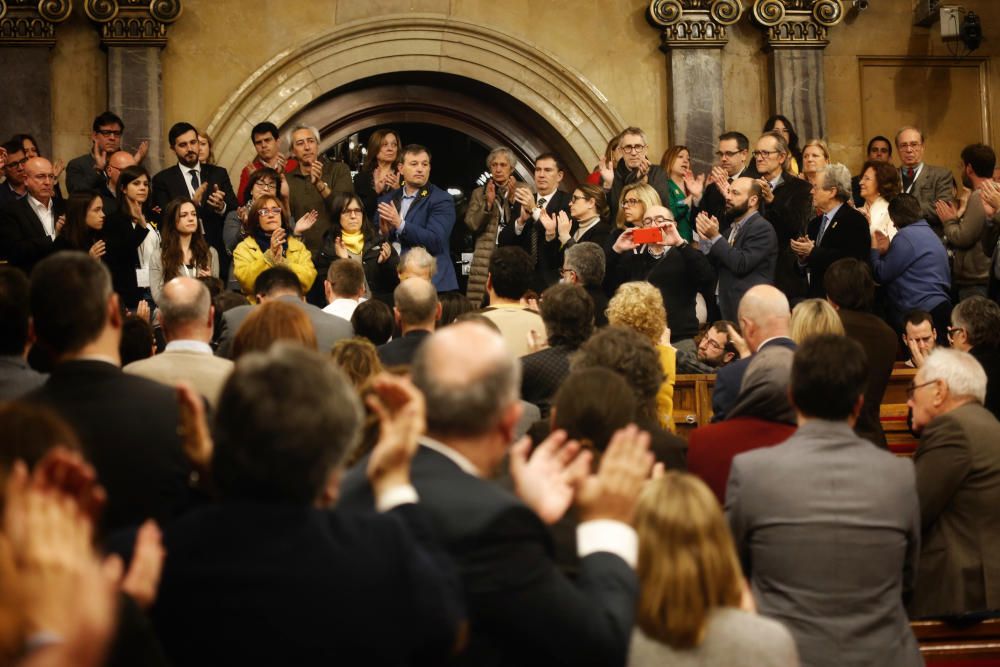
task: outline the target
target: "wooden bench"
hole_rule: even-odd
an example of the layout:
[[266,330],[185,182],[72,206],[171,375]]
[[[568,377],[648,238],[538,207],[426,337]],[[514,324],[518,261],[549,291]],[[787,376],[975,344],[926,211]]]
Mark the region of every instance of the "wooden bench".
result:
[[913,621],[911,626],[920,645],[921,652],[929,667],[983,667],[1000,665],[1000,618],[993,618],[968,626],[958,626],[942,621]]

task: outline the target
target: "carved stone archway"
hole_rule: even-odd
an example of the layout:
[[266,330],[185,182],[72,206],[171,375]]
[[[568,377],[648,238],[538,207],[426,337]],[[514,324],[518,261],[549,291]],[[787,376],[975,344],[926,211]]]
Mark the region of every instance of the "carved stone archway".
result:
[[228,99],[211,121],[207,131],[215,137],[215,151],[219,164],[234,171],[254,157],[249,134],[253,124],[267,118],[280,127],[324,94],[358,80],[393,72],[439,72],[472,79],[502,91],[526,104],[558,132],[583,164],[593,165],[603,153],[608,139],[625,125],[620,115],[611,108],[606,97],[585,77],[535,45],[499,31],[436,14],[406,14],[390,18],[378,17],[344,24],[327,35],[279,53],[246,80]]

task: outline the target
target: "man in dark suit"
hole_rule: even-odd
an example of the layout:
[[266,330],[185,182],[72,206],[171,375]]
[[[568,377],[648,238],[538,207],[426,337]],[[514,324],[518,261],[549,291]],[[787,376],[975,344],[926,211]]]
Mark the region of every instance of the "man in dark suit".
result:
[[986,392],[987,374],[969,353],[937,347],[929,356],[915,377],[908,392],[914,430],[920,434],[920,442],[914,456],[918,495],[920,501],[923,541],[916,586],[910,608],[912,617],[957,615],[1000,608],[1000,423],[983,405]]
[[401,258],[411,247],[422,246],[437,259],[437,271],[433,277],[433,283],[438,292],[457,291],[458,285],[454,265],[450,252],[450,238],[456,215],[452,195],[428,182],[431,171],[431,155],[425,147],[413,143],[404,148],[399,170],[404,183],[402,187],[380,197],[376,216],[373,224],[396,245]]
[[[120,117],[111,111],[106,111],[96,116],[92,124],[91,151],[73,159],[66,165],[66,183],[69,193],[84,191],[97,191],[103,194],[107,191],[114,192],[114,184],[110,183],[111,172],[109,168],[111,156],[121,150],[124,123]],[[134,155],[132,164],[142,163],[148,149],[148,141],[143,141]]]
[[29,274],[36,263],[54,251],[54,239],[65,222],[63,202],[54,198],[55,175],[51,163],[44,158],[37,157],[28,160],[24,168],[27,196],[10,203],[0,214],[0,257],[6,258],[9,263]]
[[[24,167],[28,160],[21,141],[15,138],[3,143],[1,147],[7,156],[3,162],[3,173],[5,180],[0,187],[0,212],[10,204],[26,196],[27,192],[24,181],[25,177]],[[0,259],[4,259],[1,254]]]
[[545,265],[548,269],[556,268],[555,274],[548,274],[546,279],[556,282],[561,278],[559,267],[563,267],[563,261],[566,251],[577,243],[592,242],[602,247],[606,247],[612,226],[606,221],[609,213],[605,192],[599,186],[588,184],[579,185],[570,197],[568,215],[561,212],[550,218],[555,220],[556,226],[554,238],[547,233],[544,245]]
[[178,434],[178,409],[175,391],[149,379],[124,374],[118,366],[122,319],[118,297],[112,290],[110,273],[102,263],[81,252],[61,252],[39,262],[32,276],[30,299],[34,328],[40,342],[56,357],[56,365],[47,383],[27,398],[53,407],[77,432],[87,459],[93,464],[109,498],[102,520],[105,531],[136,525],[151,517],[161,523],[171,519],[189,504],[188,469]]
[[[530,440],[522,440],[510,450],[510,470],[519,498],[490,480],[507,453],[521,409],[518,393],[518,366],[501,337],[480,323],[462,322],[439,330],[425,342],[413,362],[412,379],[427,401],[426,432],[412,466],[411,480],[446,550],[456,559],[463,581],[470,623],[468,647],[456,662],[462,665],[624,665],[634,617],[638,585],[633,570],[636,534],[628,524],[637,494],[652,464],[647,435],[630,428],[618,433],[602,459],[596,475],[589,474],[590,454],[573,455],[575,442],[561,448],[565,435],[558,432],[528,454]],[[581,558],[578,578],[573,583],[558,572],[553,561],[551,537],[546,525],[559,521],[575,498],[580,523],[578,548]],[[364,475],[365,460],[344,479],[340,507],[370,510],[373,505],[371,487]],[[615,495],[602,481],[616,467],[621,482]],[[578,492],[565,485],[573,479]]]
[[564,255],[561,272],[561,281],[582,286],[591,298],[594,305],[594,323],[598,328],[608,324],[606,312],[608,304],[608,298],[603,288],[606,266],[606,259],[603,247],[591,242],[580,242],[567,249]]
[[44,384],[47,376],[29,367],[27,359],[32,342],[30,334],[29,281],[22,271],[10,266],[0,266],[0,402],[19,398]]
[[669,176],[659,164],[651,163],[648,157],[648,142],[644,131],[637,127],[630,127],[623,130],[619,138],[619,147],[622,157],[615,166],[614,176],[609,197],[610,219],[614,220],[617,215],[622,191],[626,185],[639,182],[644,182],[651,186],[658,194],[662,203],[669,202]]
[[394,317],[402,335],[378,347],[377,352],[384,367],[410,365],[418,348],[433,331],[441,315],[442,308],[433,284],[421,277],[412,277],[401,282],[394,290]]
[[[748,353],[755,353],[770,346],[780,346],[795,350],[797,344],[789,337],[790,313],[787,297],[773,286],[761,285],[750,289],[744,296],[739,305],[739,323]],[[729,410],[735,403],[739,394],[744,374],[752,358],[748,355],[719,369],[716,378],[712,399],[713,414],[712,421],[717,422],[726,419]]]
[[225,169],[214,165],[201,164],[198,157],[199,139],[197,129],[188,122],[178,122],[171,127],[168,134],[169,143],[177,157],[178,163],[161,171],[154,176],[152,182],[153,207],[158,216],[162,215],[168,202],[175,198],[193,198],[198,208],[198,213],[207,241],[218,253],[220,265],[220,275],[224,280],[228,276],[231,257],[225,246],[222,234],[226,212],[235,210],[238,205],[228,173]]
[[[319,350],[324,353],[329,353],[335,343],[341,339],[350,338],[353,334],[353,328],[347,320],[324,312],[320,308],[305,302],[302,287],[296,275],[286,267],[276,266],[262,272],[255,281],[254,289],[258,305],[272,299],[290,303],[302,309],[310,319],[315,331]],[[220,322],[215,355],[231,359],[233,339],[240,326],[249,314],[254,306],[250,305],[241,305],[224,312]]]
[[727,237],[721,236],[719,220],[702,211],[696,221],[697,230],[702,239],[700,249],[707,254],[718,275],[718,304],[724,319],[735,321],[740,301],[745,293],[754,286],[773,284],[775,276],[775,263],[779,253],[775,231],[772,226],[758,211],[761,194],[761,186],[751,178],[739,178],[731,185],[727,203],[727,215],[731,216],[732,222]]
[[546,252],[547,243],[557,243],[558,219],[561,212],[569,214],[571,197],[568,193],[558,189],[564,175],[563,165],[557,156],[551,153],[544,153],[535,158],[534,175],[535,194],[526,185],[515,189],[515,200],[511,214],[515,224],[507,224],[499,234],[498,245],[503,246],[516,245],[525,250],[531,258],[534,269],[531,285],[539,293],[559,280],[560,260],[557,253]]
[[871,238],[867,218],[848,203],[850,198],[849,183],[850,173],[844,165],[835,163],[829,165],[817,175],[819,182],[813,189],[813,204],[821,213],[809,223],[807,235],[790,240],[791,249],[797,257],[800,270],[805,273],[808,283],[807,296],[811,298],[822,298],[826,296],[823,280],[827,268],[839,259],[851,257],[867,263],[870,254]]
[[790,242],[805,235],[808,222],[815,216],[810,185],[807,181],[798,178],[787,172],[791,154],[785,139],[780,133],[768,132],[759,138],[754,155],[757,169],[760,174],[758,182],[762,190],[760,210],[762,214],[773,226],[777,236],[778,253],[773,283],[785,293],[793,305],[803,298],[807,290],[805,277],[799,269],[796,256],[791,249]]
[[887,665],[913,667],[925,664],[904,610],[904,597],[909,591],[920,548],[920,515],[912,465],[856,436],[851,427],[860,412],[868,373],[861,345],[844,336],[824,334],[807,339],[794,355],[789,394],[799,422],[797,432],[783,443],[735,456],[726,493],[726,510],[737,551],[761,614],[781,622],[794,636],[802,664],[817,667],[849,665]]
[[730,184],[738,178],[745,176],[755,179],[759,177],[756,166],[749,153],[749,141],[745,134],[730,130],[718,136],[718,148],[715,154],[718,162],[706,177],[701,197],[696,196],[692,210],[692,219],[697,218],[698,213],[704,211],[720,220],[722,233],[727,233],[731,221],[725,218],[726,200]]
[[423,417],[422,399],[406,380],[381,378],[374,388],[380,399],[380,437],[366,472],[379,514],[346,513],[332,507],[337,497],[342,464],[360,437],[363,410],[349,381],[320,354],[281,343],[240,363],[221,397],[215,425],[211,468],[224,503],[193,511],[164,529],[164,546],[169,551],[151,620],[173,665],[444,664],[457,640],[463,616],[461,593],[453,566],[433,541],[421,500],[411,484],[409,469]]
[[845,258],[833,263],[825,272],[824,285],[828,300],[838,312],[847,336],[858,342],[865,351],[868,363],[869,375],[865,393],[865,401],[855,426],[855,433],[882,448],[888,447],[880,419],[880,407],[894,367],[898,345],[895,333],[883,320],[869,312],[874,299],[875,286],[867,263],[853,258]]
[[954,177],[951,171],[944,167],[928,165],[923,162],[925,146],[922,131],[915,127],[907,126],[900,129],[896,134],[895,141],[900,160],[900,175],[904,193],[914,195],[920,204],[922,216],[939,235],[943,233],[942,224],[936,209],[936,201],[952,202],[956,195],[956,186]]

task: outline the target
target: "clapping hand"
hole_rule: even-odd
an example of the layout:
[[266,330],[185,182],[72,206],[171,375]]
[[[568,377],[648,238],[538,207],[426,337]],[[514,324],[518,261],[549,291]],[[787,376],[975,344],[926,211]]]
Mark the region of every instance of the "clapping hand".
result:
[[372,393],[367,396],[366,403],[379,420],[379,437],[371,453],[366,470],[368,479],[377,498],[393,487],[410,484],[410,463],[418,448],[418,438],[426,429],[425,417],[426,411],[424,397],[408,380],[383,373],[372,380]]
[[719,236],[719,222],[715,217],[710,215],[706,211],[701,211],[696,219],[696,229],[700,236],[707,240],[711,240]]
[[65,215],[59,215],[56,219],[54,225],[54,229],[57,236],[63,229],[65,227],[66,219]]
[[807,237],[804,236],[798,239],[790,239],[790,246],[793,252],[802,260],[803,260],[810,256],[813,250],[815,245],[813,241]]
[[632,523],[637,501],[646,479],[650,477],[654,462],[653,455],[649,450],[650,435],[633,424],[616,432],[601,459],[596,473],[577,477],[576,503],[580,522],[601,519],[615,520],[628,524]]
[[207,181],[203,181],[199,186],[193,193],[192,199],[197,206],[201,206],[203,202],[204,195],[209,185]]
[[286,238],[286,234],[283,228],[279,227],[273,231],[271,235],[269,251],[272,255],[273,260],[277,261],[281,259],[283,255],[283,245]]
[[636,170],[638,179],[640,180],[646,177],[650,168],[651,164],[647,156],[642,156],[639,164]]
[[495,181],[491,178],[486,183],[484,192],[485,192],[486,209],[491,211],[496,199],[496,186]]
[[99,240],[93,244],[89,250],[89,255],[96,259],[100,259],[106,252],[106,246],[105,241]]
[[559,211],[556,220],[558,237],[562,243],[566,243],[571,238],[572,220],[565,211]]
[[380,247],[379,254],[377,258],[377,263],[381,264],[386,262],[391,256],[392,252],[392,246],[387,242],[383,242]]
[[98,171],[102,172],[106,169],[108,155],[105,151],[101,149],[96,141],[92,141],[91,155],[94,161],[94,168]]
[[134,314],[141,319],[145,320],[147,323],[151,323],[151,314],[149,302],[142,298],[138,303]]
[[764,178],[758,178],[757,182],[761,189],[761,197],[767,204],[773,203],[774,199],[774,194],[770,182]]
[[539,517],[544,523],[551,525],[562,518],[571,505],[574,497],[574,488],[589,473],[592,455],[589,451],[581,450],[579,443],[574,440],[567,441],[566,432],[557,429],[531,452],[531,439],[525,435],[510,448],[510,472],[514,482],[515,492]]
[[317,159],[309,166],[309,177],[312,184],[318,188],[321,188],[323,181],[323,163]]
[[212,186],[212,192],[208,198],[208,206],[220,214],[225,210],[226,203],[225,200],[225,193],[221,191],[218,185],[213,183]]
[[545,232],[546,240],[551,240],[555,238],[556,234],[556,225],[557,227],[556,219],[549,215],[549,213],[544,209],[540,209],[539,221],[542,225]]
[[345,246],[341,237],[337,236],[334,240],[334,247],[335,255],[340,259],[349,259],[349,254]]
[[938,217],[943,224],[959,219],[959,214],[955,206],[950,202],[943,200],[939,200],[934,203],[935,211]]
[[614,178],[614,171],[615,165],[613,160],[602,160],[599,166],[601,179],[604,189],[610,189],[612,186]]
[[312,227],[318,219],[318,212],[315,210],[310,210],[296,221],[293,231],[294,235],[299,236]]
[[521,205],[520,220],[521,224],[524,224],[530,216],[535,206],[535,200],[531,190],[525,187],[520,187],[515,190],[514,200]]
[[149,141],[144,139],[139,145],[136,151],[133,156],[137,164],[141,164],[148,152],[149,146]]
[[989,217],[995,216],[1000,207],[1000,184],[992,180],[983,181],[980,191],[985,211]]
[[878,230],[873,230],[872,237],[872,248],[877,249],[880,255],[885,255],[889,248],[889,238],[882,232]]
[[53,166],[54,179],[58,180],[64,170],[65,165],[64,160],[58,159],[54,161]]
[[384,227],[384,231],[398,229],[402,224],[402,219],[398,210],[392,202],[382,202],[378,204],[378,210],[380,222]]

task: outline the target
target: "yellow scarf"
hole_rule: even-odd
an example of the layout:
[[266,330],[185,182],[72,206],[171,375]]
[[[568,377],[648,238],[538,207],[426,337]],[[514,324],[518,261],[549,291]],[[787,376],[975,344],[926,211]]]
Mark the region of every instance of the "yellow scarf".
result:
[[349,233],[345,231],[341,231],[341,238],[346,249],[350,252],[356,255],[361,255],[364,247],[364,234],[360,231],[356,233]]

